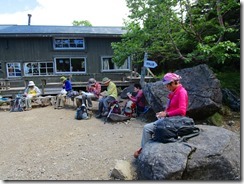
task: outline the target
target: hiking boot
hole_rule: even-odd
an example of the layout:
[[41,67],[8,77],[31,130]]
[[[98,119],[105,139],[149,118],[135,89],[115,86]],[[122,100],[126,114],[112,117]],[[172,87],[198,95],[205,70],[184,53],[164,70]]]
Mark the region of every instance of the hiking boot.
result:
[[134,153],[134,158],[138,158],[138,157],[142,150],[142,148],[141,148]]
[[108,115],[108,111],[105,111],[103,114],[104,118],[105,117]]
[[102,118],[102,116],[103,115],[99,114],[95,117],[98,118]]

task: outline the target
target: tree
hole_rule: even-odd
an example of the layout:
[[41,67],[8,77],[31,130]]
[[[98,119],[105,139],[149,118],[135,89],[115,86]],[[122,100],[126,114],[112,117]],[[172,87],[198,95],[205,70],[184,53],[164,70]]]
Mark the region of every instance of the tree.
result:
[[92,25],[88,20],[84,20],[80,21],[74,20],[72,23],[73,26],[92,26]]
[[121,42],[111,44],[114,51],[114,61],[118,64],[122,64],[126,57],[131,56],[135,63],[143,61],[143,53],[147,52],[149,57],[160,63],[168,62],[189,63],[194,63],[199,62],[204,63],[209,62],[222,64],[228,62],[235,61],[239,61],[240,57],[240,3],[235,0],[229,0],[223,1],[217,0],[213,1],[209,0],[194,1],[184,0],[127,0],[127,6],[131,13],[128,17],[129,19],[125,24],[126,33],[122,37]]

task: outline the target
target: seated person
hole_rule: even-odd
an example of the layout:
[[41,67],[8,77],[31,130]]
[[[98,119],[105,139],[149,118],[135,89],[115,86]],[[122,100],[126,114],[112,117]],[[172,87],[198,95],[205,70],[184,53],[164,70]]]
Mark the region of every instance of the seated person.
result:
[[40,89],[36,86],[35,87],[35,83],[33,81],[29,81],[28,86],[25,90],[24,92],[25,102],[25,110],[27,111],[32,109],[32,107],[31,100],[34,99],[40,95],[41,93]]
[[55,109],[59,108],[63,108],[65,103],[66,98],[66,94],[67,95],[72,92],[72,86],[70,80],[69,81],[66,77],[62,76],[60,79],[63,85],[62,89],[60,93],[60,94],[57,95],[57,101],[56,99]]
[[[80,104],[83,104],[90,109],[92,108],[92,100],[97,100],[99,97],[101,90],[101,86],[94,78],[90,78],[88,81],[88,85],[86,87],[86,91],[88,92],[82,92],[81,99],[78,97],[77,98],[80,102]],[[87,105],[88,103],[88,107]]]
[[128,98],[133,102],[136,104],[136,110],[138,116],[141,113],[139,112],[143,112],[145,108],[145,101],[146,103],[145,97],[143,93],[142,88],[140,84],[134,84],[134,91],[136,94],[135,96],[131,95],[133,94],[127,93]]
[[134,154],[134,157],[137,158],[141,152],[145,144],[150,140],[151,140],[154,134],[156,124],[163,121],[164,117],[181,116],[186,116],[186,113],[188,105],[188,94],[186,90],[182,85],[180,82],[181,76],[178,75],[174,73],[168,73],[164,75],[162,84],[166,86],[166,87],[170,92],[168,96],[168,100],[167,106],[165,111],[163,111],[156,113],[158,120],[155,121],[151,123],[146,124],[143,129],[141,143],[141,148],[137,150]]
[[117,99],[118,94],[117,89],[117,88],[114,82],[112,82],[109,78],[105,77],[106,78],[103,78],[102,82],[106,87],[107,85],[107,90],[99,94],[103,97],[99,100],[99,114],[95,117],[100,118],[103,116],[107,116],[109,112],[109,104]]

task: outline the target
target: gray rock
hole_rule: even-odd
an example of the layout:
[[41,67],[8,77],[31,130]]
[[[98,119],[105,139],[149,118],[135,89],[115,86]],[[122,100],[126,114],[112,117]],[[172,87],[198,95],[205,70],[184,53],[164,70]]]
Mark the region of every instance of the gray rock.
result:
[[199,136],[189,139],[188,142],[174,143],[170,143],[166,144],[154,142],[150,142],[146,144],[137,160],[137,174],[139,180],[240,180],[240,137],[235,133],[223,128],[213,126],[197,125],[202,130]]
[[132,180],[133,178],[132,170],[131,167],[132,169],[130,162],[122,160],[117,160],[116,163],[115,167],[112,171],[110,177],[117,180]]
[[[175,71],[175,73],[179,74],[182,78],[181,82],[183,86],[184,86],[188,93],[189,99],[189,103],[187,112],[187,116],[188,116],[194,119],[204,119],[210,116],[219,111],[222,105],[222,94],[220,86],[220,81],[216,77],[213,72],[209,69],[207,65],[203,64],[198,66]],[[143,91],[147,101],[152,107],[155,113],[164,110],[166,106],[167,100],[167,96],[169,92],[166,88],[162,83],[162,81],[158,81],[154,83],[148,83],[143,87]]]

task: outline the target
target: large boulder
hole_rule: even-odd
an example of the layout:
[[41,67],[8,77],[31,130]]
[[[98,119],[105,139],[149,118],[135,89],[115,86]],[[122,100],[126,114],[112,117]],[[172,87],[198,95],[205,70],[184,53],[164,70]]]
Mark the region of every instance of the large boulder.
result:
[[240,180],[240,136],[233,132],[223,128],[212,126],[202,125],[198,125],[201,131],[199,135],[188,140],[188,142],[183,142],[169,143],[165,144],[151,141],[146,144],[136,162],[137,164],[137,175],[139,180],[217,180]]
[[[222,105],[222,94],[221,89],[220,82],[206,64],[202,64],[191,68],[187,68],[180,70],[174,72],[182,77],[181,83],[184,86],[188,93],[189,99],[189,104],[187,112],[187,116],[188,116],[194,119],[204,119],[210,116],[219,111]],[[147,83],[143,88],[144,93],[147,101],[153,108],[154,112],[158,112],[164,110],[166,106],[167,102],[167,96],[169,92],[166,88],[162,83],[162,81],[158,81],[154,83]]]
[[240,99],[233,91],[226,88],[224,88],[223,90],[222,88],[223,100],[222,99],[223,103],[224,104],[231,108],[231,110],[235,111],[240,112]]

